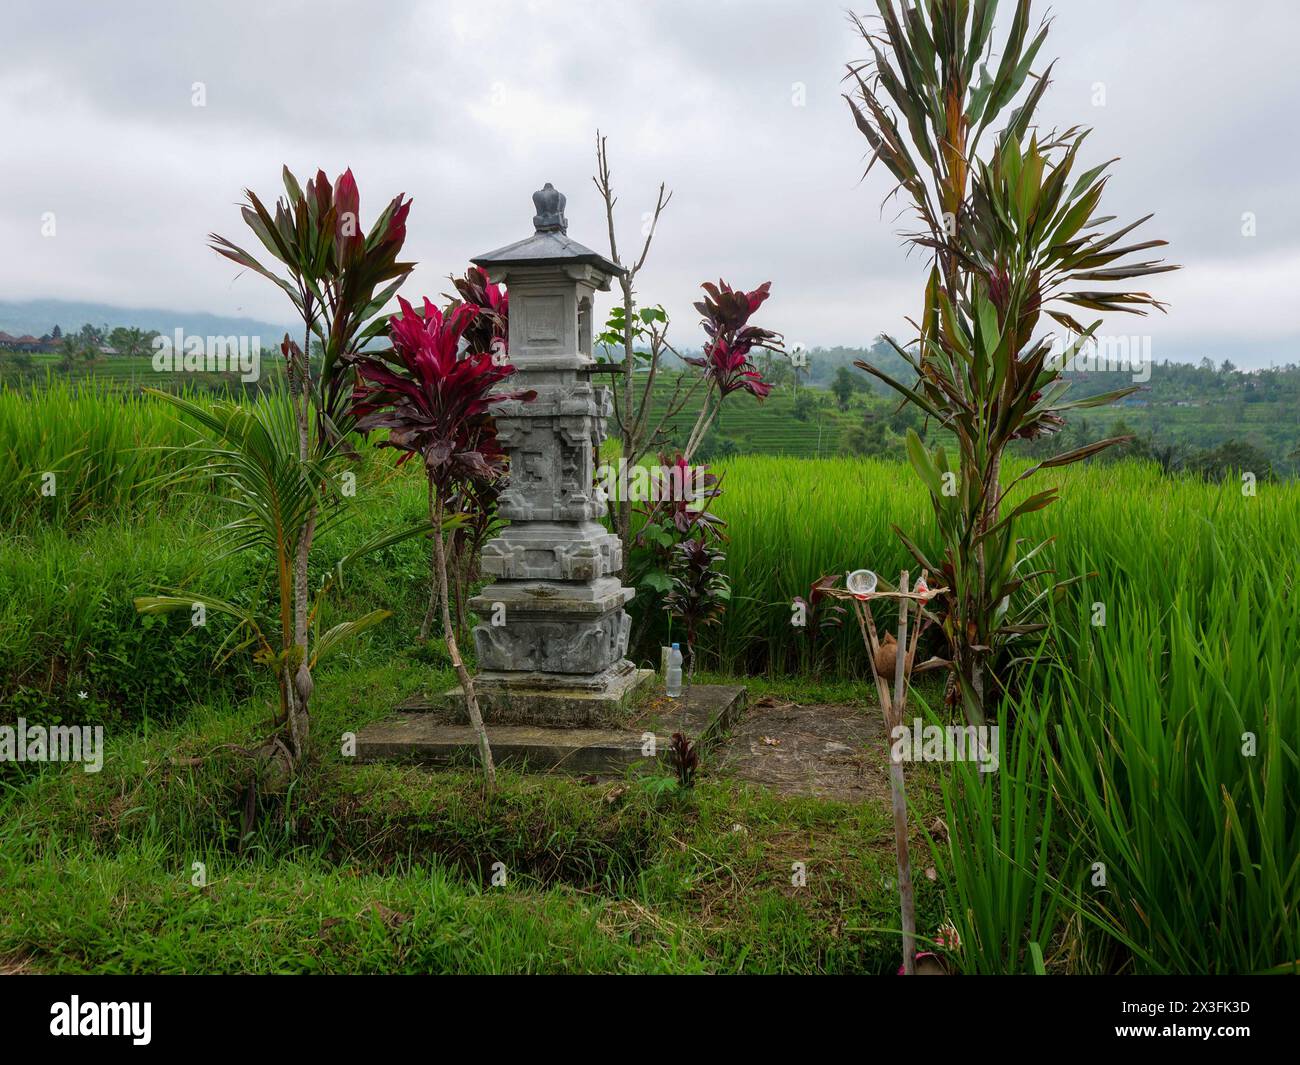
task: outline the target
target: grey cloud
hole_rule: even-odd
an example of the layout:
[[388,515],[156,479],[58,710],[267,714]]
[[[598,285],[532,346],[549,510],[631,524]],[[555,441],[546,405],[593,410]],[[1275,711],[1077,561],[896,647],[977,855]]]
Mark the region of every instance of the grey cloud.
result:
[[[609,134],[626,243],[634,238],[660,179],[676,191],[641,284],[645,299],[668,305],[682,343],[694,341],[693,291],[701,280],[723,276],[745,285],[773,280],[768,322],[809,344],[863,343],[882,330],[906,332],[903,315],[915,313],[922,264],[900,247],[887,174],[862,175],[865,148],[840,97],[845,62],[863,53],[840,4],[823,2],[534,2],[374,4],[246,2],[220,5],[8,3],[0,93],[4,187],[0,203],[0,289],[13,298],[43,296],[210,309],[282,321],[286,315],[273,288],[234,271],[202,246],[206,231],[240,232],[234,204],[245,184],[274,195],[282,161],[299,171],[354,169],[368,211],[402,190],[414,197],[408,251],[421,262],[410,293],[438,293],[469,256],[523,236],[532,213],[528,193],[548,179],[568,193],[572,233],[602,247],[604,224],[590,179],[595,128]],[[1060,56],[1043,112],[1046,123],[1092,125],[1092,161],[1121,155],[1108,194],[1110,211],[1126,218],[1156,211],[1147,227],[1187,269],[1151,283],[1174,304],[1168,317],[1114,328],[1152,333],[1159,358],[1231,357],[1246,364],[1296,360],[1300,323],[1293,309],[1300,245],[1293,186],[1300,155],[1288,124],[1300,99],[1300,75],[1288,52],[1300,26],[1296,6],[1276,0],[1228,5],[1203,0],[1070,0],[1055,5],[1046,54]],[[41,238],[40,215],[57,211],[59,237]],[[208,107],[190,107],[192,82],[207,84]],[[1241,215],[1256,214],[1258,237],[1241,237]],[[1106,106],[1091,103],[1096,82],[1106,84]]]

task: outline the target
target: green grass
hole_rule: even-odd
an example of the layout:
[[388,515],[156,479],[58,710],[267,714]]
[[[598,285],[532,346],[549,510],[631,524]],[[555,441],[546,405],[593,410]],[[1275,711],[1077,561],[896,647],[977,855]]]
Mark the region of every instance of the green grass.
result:
[[[780,798],[707,773],[690,803],[671,803],[643,788],[504,774],[502,796],[486,808],[474,775],[346,766],[334,754],[340,734],[380,715],[417,686],[449,683],[435,652],[413,646],[428,587],[424,546],[412,540],[361,562],[328,610],[341,619],[383,606],[395,613],[321,673],[316,727],[327,759],[293,789],[264,780],[251,835],[240,835],[250,767],[240,752],[268,730],[270,692],[247,662],[211,668],[223,630],[138,617],[132,596],[193,580],[234,597],[254,594],[258,578],[246,560],[213,560],[218,501],[160,487],[185,458],[161,449],[186,437],[158,404],[100,388],[61,388],[36,397],[0,389],[0,518],[13,533],[0,547],[0,716],[106,722],[113,753],[104,774],[0,775],[0,882],[12,903],[0,917],[0,956],[27,957],[38,970],[337,971],[893,971],[897,954],[890,826],[879,808]],[[1260,484],[1257,495],[1120,462],[1046,472],[1033,487],[1060,486],[1062,500],[1024,523],[1026,536],[1056,538],[1047,555],[1060,575],[1089,574],[1056,608],[1053,655],[1024,695],[1007,771],[983,792],[954,772],[912,794],[918,826],[946,808],[956,845],[935,853],[941,884],[923,883],[923,936],[960,915],[968,970],[1030,968],[1027,941],[1038,942],[1050,971],[1262,971],[1300,958],[1300,678],[1294,565],[1300,554],[1300,484]],[[741,456],[722,463],[732,603],[701,649],[700,680],[752,675],[751,693],[807,702],[861,699],[863,661],[855,629],[814,645],[790,624],[792,599],[823,574],[865,566],[887,573],[910,563],[890,524],[903,525],[929,550],[931,519],[915,476],[901,462]],[[363,448],[351,521],[320,542],[312,582],[352,546],[423,514],[420,474]],[[790,861],[809,862],[809,889],[790,887]],[[58,495],[43,498],[36,487],[45,468],[58,472]],[[499,859],[510,870],[507,888],[492,888],[486,871]],[[209,889],[188,884],[194,860],[209,863]],[[1108,870],[1103,889],[1090,883],[1095,862]]]
[[[723,462],[723,493],[713,509],[728,522],[727,567],[736,589],[721,626],[708,631],[701,648],[702,662],[734,672],[767,672],[774,676],[830,665],[847,674],[860,667],[859,636],[850,626],[815,658],[791,620],[791,602],[822,575],[866,567],[887,574],[914,563],[890,528],[895,523],[915,536],[919,545],[933,555],[932,519],[917,478],[903,463],[872,459],[793,460],[766,456],[742,456]],[[1085,617],[1093,602],[1114,603],[1130,588],[1159,610],[1169,611],[1181,591],[1183,608],[1198,614],[1221,605],[1241,582],[1252,579],[1258,562],[1288,589],[1293,559],[1300,557],[1300,484],[1260,485],[1256,497],[1243,497],[1238,484],[1208,485],[1193,478],[1163,478],[1153,466],[1119,463],[1044,471],[1030,483],[1034,491],[1058,485],[1062,500],[1023,522],[1024,535],[1034,540],[1056,537],[1046,556],[1061,576],[1095,573],[1070,597]],[[1026,464],[1012,463],[1005,476],[1009,478]],[[1218,529],[1220,542],[1206,534]],[[1122,615],[1109,623],[1124,626]]]
[[[70,372],[63,368],[63,357],[59,354],[38,353],[31,356],[33,370],[39,384],[43,377],[48,382],[60,381],[94,382],[100,385],[110,385],[134,391],[145,388],[181,390],[198,382],[222,389],[239,386],[238,373],[215,373],[154,370],[152,355],[133,356],[113,355],[100,356],[93,364],[77,358]],[[275,348],[265,348],[263,352],[260,367],[260,380],[264,381],[282,381],[282,363]]]
[[[385,666],[323,675],[314,721],[325,759],[294,786],[264,779],[256,829],[240,839],[241,811],[253,764],[234,748],[251,746],[266,731],[270,692],[240,703],[201,706],[183,723],[151,734],[110,736],[110,755],[101,774],[51,770],[0,798],[0,876],[8,901],[0,917],[0,955],[44,972],[892,972],[898,963],[891,823],[885,809],[806,799],[784,799],[708,771],[688,798],[659,793],[632,780],[596,784],[503,772],[498,796],[484,800],[477,773],[347,765],[327,740],[382,714],[416,683],[448,684],[451,676]],[[938,927],[941,901],[933,884],[922,882],[919,903],[923,929]],[[791,885],[792,862],[807,866],[807,887]],[[193,886],[194,861],[206,866],[207,886]],[[505,866],[505,885],[491,884],[496,862]],[[920,795],[924,809],[936,810],[933,792]]]
[[33,394],[0,385],[0,521],[7,527],[43,523],[64,528],[129,515],[153,505],[160,496],[159,483],[184,465],[184,456],[168,450],[193,440],[194,432],[166,416],[154,399],[95,383],[80,385],[58,382]]
[[[125,471],[113,490],[116,500],[81,511],[84,521],[23,520],[0,545],[0,721],[11,720],[21,709],[29,719],[144,720],[174,717],[216,684],[244,683],[252,668],[245,656],[212,668],[231,622],[211,611],[203,628],[190,627],[190,615],[162,618],[140,616],[132,605],[134,597],[169,589],[199,588],[230,601],[244,602],[260,592],[262,573],[251,557],[222,557],[218,529],[228,516],[211,495],[132,482]],[[393,609],[397,615],[364,638],[361,646],[378,655],[409,648],[427,597],[428,563],[423,542],[412,540],[380,551],[360,562],[322,609],[324,626],[380,608]],[[369,456],[357,466],[357,500],[346,521],[322,536],[312,559],[312,582],[317,583],[338,559],[367,540],[420,520],[425,512],[424,489],[418,478],[394,471],[390,461]],[[168,432],[166,414],[146,407],[154,417],[158,435]],[[71,472],[62,480],[69,495],[81,487]],[[345,649],[345,661],[356,661],[357,650]]]
[[[1181,589],[1165,611],[1134,589],[1119,593],[1117,609],[1129,619],[1120,627],[1087,631],[1070,656],[1073,667],[1043,693],[1038,707],[1053,729],[1057,749],[1055,773],[1062,812],[1080,849],[1080,860],[1064,874],[1076,885],[1095,924],[1128,949],[1136,972],[1259,972],[1281,967],[1300,971],[1300,671],[1294,662],[1300,627],[1290,572],[1272,568],[1245,545],[1206,533],[1223,569],[1229,556],[1242,549],[1238,582],[1217,579],[1209,601],[1193,601],[1194,593]],[[1094,863],[1105,864],[1106,884],[1094,883]]]
[[[843,433],[849,426],[862,423],[861,409],[840,410],[825,390],[804,390],[815,401],[806,421],[794,417],[795,394],[792,388],[784,386],[775,390],[761,403],[747,395],[736,394],[724,403],[721,413],[710,433],[730,440],[741,454],[755,453],[807,458],[834,456],[839,450]],[[698,405],[689,405],[667,422],[667,429],[678,447],[684,444],[698,414]],[[671,399],[675,375],[666,373],[657,379],[654,390],[654,410],[665,411]]]

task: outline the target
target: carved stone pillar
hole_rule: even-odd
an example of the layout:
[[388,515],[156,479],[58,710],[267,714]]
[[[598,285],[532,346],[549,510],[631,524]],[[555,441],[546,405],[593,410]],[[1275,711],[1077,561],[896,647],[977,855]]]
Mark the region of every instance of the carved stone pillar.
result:
[[469,602],[482,621],[473,631],[480,672],[476,680],[488,718],[526,720],[548,693],[560,701],[540,714],[549,723],[599,717],[591,702],[620,702],[650,671],[638,671],[626,657],[631,618],[622,609],[635,593],[616,577],[622,563],[620,541],[599,522],[606,506],[595,492],[595,455],[613,406],[610,390],[594,386],[583,370],[591,366],[593,293],[607,289],[620,268],[567,236],[564,196],[548,184],[533,195],[536,212],[533,236],[472,260],[509,291],[509,359],[517,371],[509,387],[536,390],[536,400],[503,402],[493,409],[501,442],[510,457],[509,481],[499,500],[500,515],[511,523],[482,549],[482,571],[495,580]]

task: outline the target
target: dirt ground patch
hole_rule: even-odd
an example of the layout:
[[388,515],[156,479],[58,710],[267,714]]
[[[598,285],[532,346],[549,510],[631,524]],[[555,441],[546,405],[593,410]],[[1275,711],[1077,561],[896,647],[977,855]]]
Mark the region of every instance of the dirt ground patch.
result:
[[881,713],[875,706],[850,704],[825,705],[788,703],[768,697],[755,702],[732,729],[715,760],[721,772],[768,787],[781,794],[811,796],[854,802],[874,799],[889,802],[888,751]]

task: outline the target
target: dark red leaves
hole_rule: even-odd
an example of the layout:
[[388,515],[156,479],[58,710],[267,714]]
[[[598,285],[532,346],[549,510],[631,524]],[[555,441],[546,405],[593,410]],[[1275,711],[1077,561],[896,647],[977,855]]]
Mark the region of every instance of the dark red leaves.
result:
[[682,732],[677,732],[672,735],[669,750],[669,759],[678,777],[679,786],[683,788],[692,788],[699,763],[698,748]]
[[717,285],[707,282],[702,285],[707,297],[693,306],[702,314],[701,324],[708,338],[702,358],[685,360],[702,368],[724,396],[743,389],[761,400],[771,392],[771,386],[764,382],[749,358],[751,350],[757,346],[781,351],[780,334],[748,323],[751,316],[769,296],[770,282],[766,282],[751,292],[736,290],[720,279]]
[[503,355],[507,352],[508,329],[508,294],[497,284],[490,282],[485,271],[476,266],[471,266],[461,278],[451,278],[461,300],[478,310],[478,315],[465,333],[469,351],[492,351]]
[[247,202],[240,213],[263,247],[287,270],[287,278],[271,265],[263,264],[243,248],[214,233],[209,242],[218,253],[276,283],[292,301],[301,318],[322,342],[323,349],[318,378],[312,385],[322,432],[333,439],[348,432],[343,410],[353,390],[352,355],[368,345],[387,324],[381,311],[412,270],[413,263],[397,261],[404,242],[410,201],[400,194],[387,205],[367,234],[361,227],[359,189],[350,169],[343,172],[333,186],[320,169],[303,189],[287,166],[281,174],[286,194],[275,202],[273,214],[251,190],[246,190]]
[[678,533],[684,536],[697,531],[720,535],[725,522],[707,509],[709,503],[720,495],[719,478],[708,471],[707,464],[689,465],[682,454],[678,454],[670,460],[666,455],[660,455],[660,466],[653,471],[652,495],[655,501],[646,512],[653,518],[663,517],[671,521]]
[[337,262],[346,263],[357,257],[364,249],[364,237],[360,230],[359,189],[349,168],[339,178],[335,189],[333,202],[334,210],[335,244]]
[[514,373],[514,368],[485,351],[459,353],[460,342],[479,314],[478,308],[454,301],[444,312],[425,299],[423,315],[399,297],[401,313],[390,319],[391,352],[359,356],[354,360],[360,379],[353,396],[353,409],[359,431],[387,429],[390,436],[378,444],[420,454],[430,476],[441,491],[465,482],[488,480],[502,472],[504,459],[489,412],[490,405],[508,400],[530,400],[536,397],[533,391],[497,392],[495,386]]

